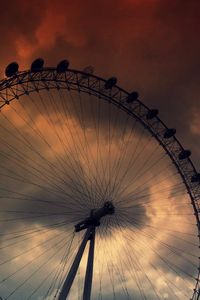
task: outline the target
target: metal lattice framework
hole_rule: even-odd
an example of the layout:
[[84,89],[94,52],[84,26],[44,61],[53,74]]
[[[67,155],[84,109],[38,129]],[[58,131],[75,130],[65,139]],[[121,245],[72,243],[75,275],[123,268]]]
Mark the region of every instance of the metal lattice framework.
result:
[[[193,177],[198,177],[199,175],[190,158],[188,157],[180,159],[179,154],[185,149],[174,135],[167,139],[163,136],[168,129],[168,128],[160,119],[157,115],[150,119],[145,116],[152,111],[137,98],[131,104],[127,99],[130,93],[115,85],[108,89],[105,88],[106,80],[94,75],[85,72],[69,69],[64,72],[57,72],[57,68],[44,68],[37,71],[24,71],[16,73],[14,76],[0,81],[0,109],[5,105],[9,105],[10,101],[17,100],[24,95],[28,95],[33,92],[39,92],[40,90],[61,89],[75,90],[76,91],[89,94],[111,102],[139,121],[155,138],[160,144],[168,155],[176,167],[185,185],[190,196],[198,229],[199,236],[200,238],[200,184],[199,180],[192,180]],[[198,269],[198,276],[196,279],[196,285],[191,299],[196,300],[200,298],[200,263]]]

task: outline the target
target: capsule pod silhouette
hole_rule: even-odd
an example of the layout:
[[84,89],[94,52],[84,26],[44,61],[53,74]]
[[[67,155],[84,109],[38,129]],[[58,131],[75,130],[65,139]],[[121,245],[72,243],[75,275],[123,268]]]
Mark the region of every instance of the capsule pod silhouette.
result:
[[42,69],[44,65],[44,60],[42,58],[38,58],[32,62],[31,67],[31,71],[34,71],[32,72],[37,71],[38,71]]
[[170,128],[166,130],[164,134],[164,138],[167,139],[168,139],[175,135],[176,133],[176,129],[172,128]]
[[107,89],[111,89],[114,85],[115,86],[117,82],[117,78],[116,77],[112,77],[110,78],[106,81],[104,86],[106,90]]
[[88,66],[84,68],[83,71],[84,73],[89,74],[93,74],[94,72],[94,67],[92,66]]
[[182,150],[179,154],[179,156],[178,156],[180,160],[186,159],[186,158],[190,157],[191,153],[191,151],[189,150]]
[[11,63],[6,67],[5,72],[6,77],[11,77],[17,73],[18,72],[19,66],[17,62],[13,62]]
[[200,173],[196,173],[198,174],[194,174],[191,178],[191,182],[194,182],[192,183],[196,182],[200,183]]
[[159,111],[157,110],[159,109],[152,109],[151,111],[150,109],[146,115],[146,119],[150,120],[151,119],[152,119],[157,116]]
[[127,103],[131,103],[137,100],[139,96],[138,92],[136,91],[135,91],[131,93],[127,96],[126,101]]
[[63,73],[67,71],[69,66],[69,61],[67,60],[63,60],[59,62],[56,69],[57,69],[57,73]]
[[83,69],[84,74],[81,74],[81,76],[79,80],[79,84],[80,83],[85,79],[87,78],[94,73],[94,68],[92,66],[88,66]]

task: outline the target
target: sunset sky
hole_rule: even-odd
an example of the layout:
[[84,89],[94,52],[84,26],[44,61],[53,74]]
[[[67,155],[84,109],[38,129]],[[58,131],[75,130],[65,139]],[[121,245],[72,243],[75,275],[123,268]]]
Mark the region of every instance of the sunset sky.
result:
[[[107,293],[103,294],[105,300],[112,300],[112,283],[116,291],[116,299],[127,299],[125,289],[136,299],[188,299],[197,271],[197,233],[193,210],[184,185],[174,166],[154,138],[138,123],[115,107],[97,98],[59,90],[50,93],[46,91],[25,96],[2,109],[0,116],[0,174],[1,204],[0,221],[2,225],[0,233],[0,294],[6,300],[48,300],[48,295],[44,296],[45,287],[35,298],[30,295],[46,274],[44,270],[25,288],[20,289],[15,299],[15,287],[30,274],[23,271],[24,263],[31,266],[28,271],[34,273],[35,265],[31,265],[32,261],[41,264],[45,261],[39,258],[46,249],[44,245],[37,247],[52,237],[50,244],[52,251],[59,245],[52,243],[69,230],[74,229],[74,223],[86,217],[92,208],[101,206],[107,199],[116,204],[115,220],[109,216],[97,232],[96,268],[94,272],[94,296],[99,300],[95,291],[101,291],[99,277]],[[198,171],[200,165],[200,1],[134,0],[37,1],[14,0],[10,2],[1,0],[1,15],[0,76],[5,80],[5,67],[11,62],[18,61],[20,70],[29,69],[34,58],[43,57],[46,66],[55,66],[63,59],[69,59],[71,69],[83,70],[87,66],[94,67],[94,74],[104,78],[116,76],[118,85],[128,91],[138,91],[142,102],[151,108],[159,108],[159,115],[168,127],[177,128],[177,137],[185,148],[192,150],[192,159]],[[80,299],[80,287],[83,283],[86,260],[85,255],[70,300]],[[58,254],[48,265],[47,271],[53,274],[56,264],[60,263]],[[27,231],[32,237],[28,242],[20,235],[15,237],[16,232]],[[68,241],[75,249],[80,242],[82,234]],[[136,284],[141,279],[148,294],[146,298]],[[9,239],[20,240],[18,247],[10,247]],[[64,228],[51,225],[59,221],[66,222]],[[118,256],[125,252],[120,269]],[[36,245],[37,250],[30,253],[29,248]],[[12,273],[15,268],[20,271],[18,276]],[[58,292],[55,287],[51,291],[51,296]],[[175,292],[168,287],[173,288],[173,282],[177,286]],[[29,254],[21,257],[24,250]],[[121,278],[116,277],[119,269]],[[166,257],[167,262],[159,258]],[[170,266],[175,265],[175,271]],[[125,235],[129,240],[123,239]]]
[[1,36],[0,63],[1,76],[4,77],[4,67],[12,61],[17,61],[21,69],[29,68],[31,62],[34,58],[43,57],[47,66],[53,66],[64,57],[70,61],[71,68],[81,69],[91,64],[95,69],[95,73],[103,77],[114,75],[118,78],[118,84],[128,90],[138,90],[143,101],[151,107],[159,108],[161,117],[170,126],[177,128],[178,134],[185,147],[192,149],[194,162],[199,168],[200,126],[199,119],[200,105],[199,94],[200,62],[199,56],[200,50],[200,4],[198,0],[185,1],[179,0],[172,1],[162,0],[84,1],[31,1],[15,0],[11,2],[1,1],[1,21],[0,32]]

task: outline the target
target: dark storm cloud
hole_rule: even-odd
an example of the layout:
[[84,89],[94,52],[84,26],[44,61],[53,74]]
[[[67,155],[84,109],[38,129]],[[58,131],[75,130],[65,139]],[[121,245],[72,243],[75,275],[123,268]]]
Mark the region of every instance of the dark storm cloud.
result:
[[[142,1],[136,0],[116,1],[23,1],[12,1],[12,5],[5,1],[0,2],[2,11],[0,32],[2,40],[0,52],[1,73],[3,77],[4,68],[8,62],[15,60],[19,62],[21,69],[28,68],[32,60],[39,56],[44,57],[47,65],[55,65],[60,60],[66,57],[71,61],[71,67],[81,69],[88,65],[93,65],[98,75],[106,78],[112,75],[116,75],[121,86],[128,90],[139,90],[142,100],[150,106],[159,108],[161,117],[171,126],[176,127],[181,140],[186,147],[191,148],[195,162],[199,165],[200,128],[198,121],[200,112],[199,91],[199,62],[200,44],[199,40],[200,24],[200,1],[165,1],[151,0]],[[49,201],[49,195],[38,192],[36,188],[31,195]],[[139,212],[145,216],[146,211],[143,207],[139,207]],[[184,266],[181,259],[180,265],[186,270],[189,266],[186,261]],[[28,208],[31,212],[34,207],[29,204]],[[24,188],[16,184],[19,190]],[[51,195],[52,202],[56,199]],[[166,271],[165,265],[160,266]],[[171,257],[172,263],[175,257]],[[55,210],[49,208],[50,212]],[[30,218],[29,223],[33,222]]]
[[200,31],[200,1],[160,1],[156,0],[146,1],[125,1],[34,1],[12,1],[12,6],[3,0],[0,7],[3,12],[1,19],[1,68],[2,72],[5,65],[12,60],[18,60],[22,68],[28,67],[32,59],[38,56],[43,56],[49,65],[54,65],[65,56],[71,60],[71,67],[82,68],[89,64],[95,66],[96,73],[106,77],[115,74],[119,79],[120,84],[127,89],[138,89],[144,102],[151,106],[158,107],[162,118],[171,126],[175,126],[182,141],[186,147],[190,147],[193,151],[193,157],[198,165],[200,140],[199,138],[200,132],[192,130],[194,119],[200,114],[199,89],[198,81],[199,75],[199,52],[200,44],[198,36]]

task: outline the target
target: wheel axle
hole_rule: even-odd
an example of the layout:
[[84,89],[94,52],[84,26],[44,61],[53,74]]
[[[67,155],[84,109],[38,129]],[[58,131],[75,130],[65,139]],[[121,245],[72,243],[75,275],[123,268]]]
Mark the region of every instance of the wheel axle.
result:
[[100,219],[105,216],[114,214],[115,210],[115,208],[112,202],[110,201],[106,201],[104,204],[104,206],[98,209],[92,209],[88,218],[86,218],[82,221],[75,225],[75,231],[78,232],[92,226],[95,227],[100,226]]

